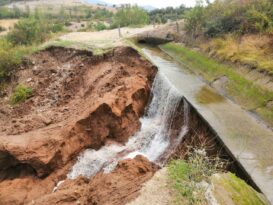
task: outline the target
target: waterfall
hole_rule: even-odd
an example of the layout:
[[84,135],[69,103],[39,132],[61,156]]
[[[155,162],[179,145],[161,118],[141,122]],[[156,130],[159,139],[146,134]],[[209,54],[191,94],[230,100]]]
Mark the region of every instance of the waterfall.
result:
[[114,145],[105,146],[96,151],[91,149],[87,150],[80,155],[76,163],[68,175],[68,178],[74,179],[81,175],[88,177],[90,177],[102,170],[109,172],[114,169],[119,160],[129,158],[133,158],[139,154],[143,155],[149,159],[149,160],[160,164],[161,163],[157,161],[168,148],[173,147],[171,143],[171,129],[174,122],[174,116],[177,114],[179,105],[183,102],[184,114],[183,112],[184,120],[182,125],[181,123],[181,129],[174,143],[175,145],[180,143],[186,133],[187,133],[189,120],[189,104],[184,100],[182,95],[169,83],[168,79],[159,72],[158,73],[155,78],[151,92],[153,96],[152,100],[146,111],[145,116],[140,119],[142,125],[140,131],[130,138],[128,142],[124,146]]

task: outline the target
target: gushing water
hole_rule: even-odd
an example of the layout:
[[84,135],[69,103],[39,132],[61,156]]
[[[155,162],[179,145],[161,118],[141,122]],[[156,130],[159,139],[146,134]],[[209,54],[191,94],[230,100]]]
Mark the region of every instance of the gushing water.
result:
[[[153,98],[146,112],[146,114],[141,120],[142,125],[140,131],[130,138],[126,145],[122,146],[116,145],[104,146],[98,151],[90,149],[81,154],[77,162],[73,167],[71,171],[68,175],[68,178],[74,179],[80,175],[91,177],[101,170],[108,172],[114,169],[119,160],[130,158],[134,158],[135,156],[140,154],[145,156],[151,161],[161,163],[157,161],[170,146],[173,147],[173,143],[171,146],[171,129],[174,122],[174,117],[180,104],[183,100],[181,94],[178,93],[176,89],[172,87],[168,80],[159,71],[153,83],[152,92]],[[177,137],[174,143],[179,144],[183,138],[183,136],[187,133],[189,120],[189,107],[186,101],[184,99],[184,121],[181,127],[180,133]]]

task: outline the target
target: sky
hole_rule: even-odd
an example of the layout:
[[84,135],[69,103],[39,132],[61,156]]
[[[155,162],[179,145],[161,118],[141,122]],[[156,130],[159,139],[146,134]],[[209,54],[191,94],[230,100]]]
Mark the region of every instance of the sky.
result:
[[149,5],[157,8],[161,8],[165,7],[170,6],[176,7],[181,5],[182,4],[186,5],[187,6],[194,6],[195,4],[195,0],[105,0],[103,1],[108,3],[115,4],[122,4],[126,3],[135,4],[137,3],[139,5]]

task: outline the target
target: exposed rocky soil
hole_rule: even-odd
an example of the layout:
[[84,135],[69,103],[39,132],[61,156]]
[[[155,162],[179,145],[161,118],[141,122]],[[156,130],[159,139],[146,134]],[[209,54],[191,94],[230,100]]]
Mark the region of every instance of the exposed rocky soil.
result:
[[[35,200],[37,204],[56,204],[61,203],[55,195],[60,196],[63,204],[76,201],[73,199],[80,197],[80,203],[86,204],[108,204],[107,200],[111,200],[113,205],[118,198],[123,197],[124,201],[134,196],[139,188],[140,184],[150,178],[157,168],[146,160],[140,157],[120,163],[116,170],[108,175],[100,174],[91,181],[81,178],[63,185],[59,192],[52,196],[48,196],[52,191],[57,182],[64,179],[79,153],[87,148],[98,149],[107,143],[125,143],[140,127],[139,118],[143,115],[145,107],[149,100],[150,90],[157,69],[147,61],[143,60],[139,54],[131,48],[121,47],[101,56],[93,56],[91,52],[52,47],[35,54],[21,66],[19,71],[15,73],[12,83],[8,86],[0,103],[0,204],[26,204]],[[34,89],[33,96],[21,105],[11,106],[9,102],[12,91],[17,84],[23,84]],[[131,185],[125,189],[132,190],[131,195],[119,189],[116,193],[117,186],[125,186],[127,182]],[[75,189],[68,190],[71,186],[84,190],[84,195],[76,195]],[[110,185],[115,179],[118,185],[113,185],[112,191],[104,191],[103,186],[111,187]],[[107,193],[114,199],[108,199],[104,197]],[[86,186],[77,186],[84,183]],[[70,195],[71,190],[74,195]],[[106,200],[102,202],[97,200]]]
[[59,188],[57,192],[46,195],[36,201],[33,201],[29,204],[43,204],[47,205],[56,204],[89,204],[96,205],[94,204],[121,205],[126,204],[137,196],[142,186],[141,185],[153,176],[158,167],[149,162],[147,159],[139,155],[134,159],[130,159],[119,162],[119,163],[114,171],[108,174],[100,173],[90,179],[80,177],[76,180],[66,180]]

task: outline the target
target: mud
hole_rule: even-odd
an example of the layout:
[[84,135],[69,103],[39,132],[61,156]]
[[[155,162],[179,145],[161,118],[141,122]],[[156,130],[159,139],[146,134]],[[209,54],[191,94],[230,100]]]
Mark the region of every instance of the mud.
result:
[[89,179],[81,177],[75,180],[66,181],[61,185],[56,193],[52,193],[45,196],[35,201],[33,201],[29,204],[41,204],[45,205],[58,204],[93,204],[122,205],[126,204],[137,196],[141,188],[143,183],[150,179],[158,169],[158,167],[150,162],[145,158],[139,155],[134,159],[130,159],[119,162],[115,170],[108,174],[100,173],[95,176],[89,180]]
[[[19,70],[15,73],[11,82],[7,87],[0,102],[0,204],[26,204],[47,194],[51,193],[58,181],[64,179],[80,152],[88,148],[99,149],[107,143],[126,143],[129,137],[139,130],[141,124],[139,118],[144,114],[144,110],[149,100],[151,86],[157,70],[152,64],[142,58],[135,50],[125,47],[119,47],[101,56],[95,56],[90,52],[58,47],[50,47],[33,55],[22,64]],[[23,103],[16,105],[11,105],[9,100],[13,90],[20,83],[33,89],[33,96]],[[133,164],[132,170],[142,166],[149,167],[144,173],[150,173],[142,179],[147,180],[156,169],[145,159],[137,160],[138,165]],[[135,183],[141,185],[141,179]],[[135,180],[138,178],[130,178]]]

